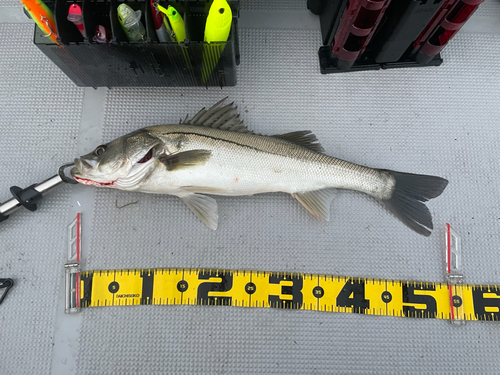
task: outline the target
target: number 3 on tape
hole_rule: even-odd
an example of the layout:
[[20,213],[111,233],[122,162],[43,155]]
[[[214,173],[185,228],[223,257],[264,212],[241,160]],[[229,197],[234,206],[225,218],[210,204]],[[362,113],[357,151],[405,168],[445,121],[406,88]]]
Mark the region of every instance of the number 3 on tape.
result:
[[454,317],[466,320],[500,321],[500,286],[415,282],[295,273],[199,269],[134,269],[129,270],[91,271],[80,273],[80,307],[139,305],[212,305],[309,310],[421,318],[450,319],[453,312]]

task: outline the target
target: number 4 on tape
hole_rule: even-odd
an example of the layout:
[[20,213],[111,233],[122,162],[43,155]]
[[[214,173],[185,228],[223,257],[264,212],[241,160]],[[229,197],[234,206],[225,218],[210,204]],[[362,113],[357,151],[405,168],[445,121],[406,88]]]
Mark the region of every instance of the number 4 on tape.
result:
[[[297,273],[202,269],[179,269],[173,268],[112,270],[77,272],[78,277],[72,277],[68,286],[73,293],[77,293],[76,302],[72,298],[68,313],[75,312],[82,308],[103,306],[160,305],[213,305],[307,310],[421,318],[448,319],[455,323],[462,323],[469,320],[500,321],[500,287],[493,285],[467,285],[462,283],[459,238],[448,225],[446,267],[448,283],[402,281]],[[79,264],[73,259],[70,264],[79,270]]]
[[[496,321],[500,320],[500,286],[482,286],[459,284],[433,283],[372,279],[309,274],[203,269],[132,269],[127,270],[89,271],[81,273],[80,307],[139,305],[208,305],[254,307],[309,310],[421,318],[452,319],[452,312],[455,319]],[[450,293],[452,297],[452,305],[450,305]]]

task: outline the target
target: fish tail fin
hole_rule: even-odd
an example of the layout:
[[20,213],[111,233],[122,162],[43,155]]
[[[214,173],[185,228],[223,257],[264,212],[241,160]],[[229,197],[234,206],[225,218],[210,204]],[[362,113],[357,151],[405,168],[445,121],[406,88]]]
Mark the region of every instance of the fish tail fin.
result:
[[380,170],[386,172],[395,178],[395,186],[391,198],[386,200],[382,200],[390,211],[406,225],[413,230],[418,233],[425,236],[430,236],[433,226],[431,213],[424,203],[430,199],[437,197],[442,193],[448,184],[448,180],[440,177],[434,176],[413,174],[397,172],[386,170]]

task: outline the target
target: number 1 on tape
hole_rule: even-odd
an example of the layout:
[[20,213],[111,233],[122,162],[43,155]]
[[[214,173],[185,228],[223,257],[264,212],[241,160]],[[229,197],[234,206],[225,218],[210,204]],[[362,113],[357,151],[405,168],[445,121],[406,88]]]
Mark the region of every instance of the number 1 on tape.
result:
[[108,270],[79,272],[79,251],[80,229],[76,230],[82,217],[78,216],[70,226],[70,256],[66,265],[67,303],[66,313],[74,313],[85,307],[148,305],[209,305],[290,309],[421,318],[448,319],[454,323],[460,324],[468,320],[500,321],[500,287],[488,285],[479,286],[462,284],[460,249],[460,239],[447,224],[446,271],[448,283],[440,283],[390,280],[297,273],[230,270],[161,268],[153,269]]
[[[480,286],[457,284],[431,283],[360,278],[294,273],[200,269],[134,269],[130,270],[91,271],[81,272],[81,307],[137,305],[209,305],[293,309],[423,318],[452,319],[452,310],[455,319],[466,320],[486,320],[497,321],[500,317],[500,286]],[[450,293],[452,297],[452,305],[450,305]]]

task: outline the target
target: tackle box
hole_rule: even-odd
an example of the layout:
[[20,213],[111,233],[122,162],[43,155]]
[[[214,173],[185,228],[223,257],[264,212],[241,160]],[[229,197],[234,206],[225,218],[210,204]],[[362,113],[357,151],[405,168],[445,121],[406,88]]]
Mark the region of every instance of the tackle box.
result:
[[[153,15],[149,0],[80,0],[76,1],[56,0],[44,2],[54,13],[59,45],[50,42],[39,28],[35,26],[34,44],[47,56],[78,86],[87,87],[137,87],[236,86],[236,68],[240,59],[238,35],[239,1],[228,0],[232,13],[232,23],[228,41],[221,43],[204,43],[204,28],[211,2],[207,0],[188,0],[175,2],[159,1],[164,7],[172,4],[185,20],[186,38],[184,42],[159,42],[153,23]],[[123,3],[142,12],[141,21],[147,32],[143,41],[129,42],[118,20],[117,7]],[[84,37],[73,23],[67,20],[70,4],[79,4],[83,15]],[[103,26],[113,33],[108,43],[98,43],[93,40],[98,24]]]
[[438,66],[443,62],[440,53],[449,41],[477,9],[484,0],[308,0],[307,4],[310,11],[319,16],[323,43],[318,52],[321,73],[325,74],[342,72],[411,67]]

